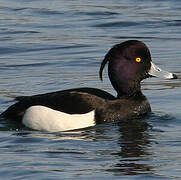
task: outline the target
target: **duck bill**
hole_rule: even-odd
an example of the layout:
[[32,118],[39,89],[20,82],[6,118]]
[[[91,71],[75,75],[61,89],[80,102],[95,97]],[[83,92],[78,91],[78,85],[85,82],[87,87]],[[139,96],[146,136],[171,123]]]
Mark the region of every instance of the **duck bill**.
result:
[[161,69],[152,62],[151,61],[151,66],[149,72],[148,73],[150,76],[157,77],[165,79],[177,79],[177,76],[174,74],[167,71],[165,71]]

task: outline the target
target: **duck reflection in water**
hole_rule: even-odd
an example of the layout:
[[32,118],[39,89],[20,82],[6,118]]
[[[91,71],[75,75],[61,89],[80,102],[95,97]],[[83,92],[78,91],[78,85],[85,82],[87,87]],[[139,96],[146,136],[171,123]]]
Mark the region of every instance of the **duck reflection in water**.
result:
[[124,174],[129,175],[145,174],[150,174],[153,168],[152,166],[144,162],[150,158],[148,157],[152,154],[148,150],[152,143],[150,135],[148,131],[152,127],[143,119],[141,120],[135,119],[124,122],[120,122],[119,125],[120,136],[118,142],[120,146],[120,151],[116,152],[114,152],[110,155],[115,156],[120,158],[119,163],[113,164],[112,169],[108,169],[107,171],[116,173],[114,174],[116,175]]

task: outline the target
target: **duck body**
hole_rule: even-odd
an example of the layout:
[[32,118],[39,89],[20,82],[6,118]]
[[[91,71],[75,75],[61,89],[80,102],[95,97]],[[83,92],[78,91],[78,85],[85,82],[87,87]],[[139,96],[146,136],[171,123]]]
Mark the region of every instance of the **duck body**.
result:
[[126,119],[140,116],[147,113],[151,111],[150,105],[147,99],[141,92],[135,96],[129,98],[125,97],[117,98],[106,92],[102,90],[94,88],[80,88],[78,89],[73,89],[61,91],[39,95],[31,96],[17,97],[18,102],[11,106],[4,112],[3,111],[2,116],[8,119],[17,121],[21,121],[26,111],[30,107],[39,105],[47,107],[52,109],[58,111],[73,115],[74,114],[85,114],[91,111],[95,111],[95,115],[94,119],[96,124],[106,122],[117,121],[122,119]]
[[[102,81],[102,72],[107,62],[108,64],[108,72],[109,78],[113,87],[117,93],[117,98],[107,92],[96,88],[81,88],[65,90],[50,93],[31,96],[16,97],[17,102],[10,107],[0,115],[2,117],[10,120],[23,122],[23,124],[33,129],[42,130],[52,131],[77,129],[91,126],[102,123],[118,121],[141,117],[151,111],[150,105],[146,97],[142,93],[140,84],[142,80],[152,76],[159,76],[163,78],[170,79],[176,78],[176,75],[162,70],[152,63],[150,51],[143,42],[135,40],[130,40],[116,45],[111,48],[105,56],[104,60],[102,61],[99,73],[100,78]],[[82,122],[84,119],[86,123],[80,123],[80,118]],[[73,125],[69,127],[68,123]]]

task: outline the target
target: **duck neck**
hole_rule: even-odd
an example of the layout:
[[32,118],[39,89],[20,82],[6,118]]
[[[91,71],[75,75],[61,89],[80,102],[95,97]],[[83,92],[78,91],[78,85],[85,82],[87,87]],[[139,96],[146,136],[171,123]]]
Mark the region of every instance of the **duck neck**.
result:
[[110,80],[111,80],[112,85],[116,91],[117,93],[117,98],[128,97],[128,98],[136,96],[136,95],[141,93],[141,87],[140,82],[134,81],[136,80],[132,81],[126,81],[128,80],[122,81],[123,80],[119,81],[118,79],[116,80],[111,78]]
[[125,83],[121,84],[118,88],[116,88],[117,93],[117,97],[120,98],[124,96],[125,97],[127,97],[131,98],[129,97],[134,97],[141,93],[140,84],[138,83],[131,83],[127,84],[129,83],[123,84]]

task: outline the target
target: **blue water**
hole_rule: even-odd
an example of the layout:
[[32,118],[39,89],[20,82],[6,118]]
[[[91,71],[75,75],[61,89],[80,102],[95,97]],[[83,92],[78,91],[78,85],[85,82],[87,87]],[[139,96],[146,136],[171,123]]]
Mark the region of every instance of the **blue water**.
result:
[[[115,93],[107,77],[107,71],[104,72],[104,81],[100,82],[98,75],[100,63],[108,49],[115,44],[130,39],[136,39],[144,41],[150,48],[153,61],[162,68],[175,73],[181,78],[181,1],[141,0],[112,1],[100,0],[91,1],[87,0],[50,0],[8,0],[4,1],[0,0],[0,113],[12,104],[12,97],[22,95],[30,95],[77,87],[94,87],[103,89],[115,95]],[[148,98],[152,107],[152,114],[144,119],[131,121],[127,123],[98,125],[92,128],[68,132],[52,133],[33,131],[2,120],[0,124],[0,159],[1,163],[0,174],[1,179],[44,179],[122,179],[126,180],[137,179],[141,180],[150,179],[159,180],[181,179],[181,84],[180,79],[169,81],[153,78],[147,80],[142,83],[143,92]]]

